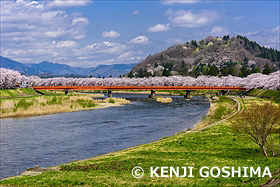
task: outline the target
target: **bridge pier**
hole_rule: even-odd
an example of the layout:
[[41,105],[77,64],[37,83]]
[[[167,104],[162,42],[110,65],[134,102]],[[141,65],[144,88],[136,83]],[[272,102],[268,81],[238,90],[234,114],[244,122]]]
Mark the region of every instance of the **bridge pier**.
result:
[[108,98],[112,98],[112,90],[108,90]]
[[225,95],[227,92],[226,90],[221,90],[221,95]]
[[151,90],[151,95],[150,93],[149,98],[151,98],[155,97],[155,90]]
[[186,95],[184,95],[184,98],[189,99],[190,99],[190,95],[191,91],[190,90],[186,90]]
[[65,90],[65,95],[69,94],[68,93],[68,90]]

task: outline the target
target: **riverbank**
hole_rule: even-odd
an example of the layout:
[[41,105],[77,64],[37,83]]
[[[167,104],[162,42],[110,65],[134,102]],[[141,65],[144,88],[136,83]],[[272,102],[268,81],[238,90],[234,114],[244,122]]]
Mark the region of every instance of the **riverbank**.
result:
[[[227,120],[209,128],[205,128],[201,131],[197,130],[192,130],[180,133],[170,137],[166,137],[158,141],[128,149],[92,158],[58,166],[54,171],[46,172],[40,175],[30,177],[28,176],[1,181],[0,185],[25,186],[156,186],[154,185],[164,186],[257,186],[265,182],[267,178],[256,177],[248,178],[240,178],[236,177],[224,178],[216,178],[210,177],[206,178],[200,177],[198,173],[200,168],[204,166],[211,167],[216,166],[220,168],[226,166],[232,167],[245,166],[257,168],[269,167],[271,172],[279,168],[280,157],[264,157],[258,146],[251,142],[240,139],[239,135],[232,132]],[[150,167],[159,167],[162,166],[171,166],[175,167],[179,166],[194,167],[193,173],[195,177],[189,178],[178,178],[174,177],[170,178],[152,178],[148,175]],[[143,168],[145,172],[144,176],[140,179],[136,179],[131,175],[131,171],[135,166],[139,166]],[[227,105],[232,101],[225,99],[212,101],[218,106]],[[241,105],[239,108],[243,109],[245,105],[251,102],[249,99],[243,99],[235,98]],[[234,101],[234,111],[227,115],[223,115],[222,119],[227,119],[228,116],[236,112],[236,104]],[[208,116],[203,119],[205,120],[211,117],[219,107]],[[262,102],[263,100],[256,98],[255,100]]]
[[97,98],[102,98],[105,96],[102,94],[73,94],[65,95],[59,92],[55,93],[48,92],[44,92],[45,95],[38,94],[34,90],[28,89],[2,90],[0,90],[1,97],[0,102],[0,118],[28,117],[33,116],[38,116],[43,115],[54,114],[66,112],[73,112],[83,110],[90,110],[110,107],[113,106],[119,106],[125,104],[129,104],[129,100],[118,98],[107,99],[101,100]]

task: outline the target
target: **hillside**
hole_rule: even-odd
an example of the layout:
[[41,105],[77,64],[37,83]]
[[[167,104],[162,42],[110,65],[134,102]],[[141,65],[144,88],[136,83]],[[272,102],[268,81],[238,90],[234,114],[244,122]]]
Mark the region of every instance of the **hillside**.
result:
[[234,37],[224,36],[223,38],[217,37],[215,38],[210,36],[205,39],[198,41],[193,40],[184,44],[174,45],[163,51],[149,56],[136,65],[128,75],[130,77],[164,76],[177,75],[188,75],[196,77],[200,75],[211,75],[215,76],[220,75],[231,75],[245,77],[251,73],[262,72],[267,74],[280,68],[280,51],[273,49],[269,49],[261,46],[255,42],[249,40],[245,37],[240,36]]
[[68,65],[64,64],[55,63],[44,61],[40,63],[36,64],[25,64],[0,56],[0,67],[3,68],[10,69],[18,71],[22,74],[33,75],[37,75],[43,77],[53,77],[57,76],[74,77],[86,77],[90,76],[97,77],[110,77],[108,76],[118,77],[121,75],[127,74],[135,64],[121,64],[103,65],[99,65],[96,67],[86,68],[76,67],[72,67]]
[[28,72],[30,74],[40,74],[44,72],[37,70],[39,69],[35,69],[31,67],[27,67],[27,66],[21,63],[15,61],[8,58],[7,58],[0,56],[0,67],[3,68],[15,70],[23,74],[24,73]]
[[37,69],[45,73],[46,74],[50,74],[62,76],[61,75],[75,74],[82,75],[86,75],[94,68],[86,68],[72,67],[68,65],[64,64],[53,63],[45,61],[42,62],[37,64],[24,64],[28,67],[32,67],[31,68]]

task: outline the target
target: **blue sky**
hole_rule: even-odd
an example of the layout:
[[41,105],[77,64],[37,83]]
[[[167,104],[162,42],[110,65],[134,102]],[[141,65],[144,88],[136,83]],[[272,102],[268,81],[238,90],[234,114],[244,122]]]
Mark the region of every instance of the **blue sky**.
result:
[[44,60],[81,67],[93,67],[101,64],[136,63],[150,54],[162,51],[172,45],[186,42],[194,39],[199,40],[211,36],[220,36],[227,35],[234,36],[240,34],[265,46],[279,49],[279,36],[280,26],[279,13],[280,5],[279,1],[222,1],[184,0],[132,1],[105,1],[79,0],[27,1],[20,0],[16,1],[1,1],[1,55],[25,63],[37,63]]

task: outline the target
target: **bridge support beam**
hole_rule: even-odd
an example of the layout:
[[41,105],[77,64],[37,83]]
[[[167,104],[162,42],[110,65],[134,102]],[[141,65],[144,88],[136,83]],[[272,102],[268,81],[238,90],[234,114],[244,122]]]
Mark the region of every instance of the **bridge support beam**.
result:
[[112,98],[112,90],[108,90],[108,98]]
[[155,90],[151,90],[151,95],[150,93],[149,98],[154,98],[155,96]]
[[69,94],[68,93],[68,90],[65,90],[65,95]]
[[221,95],[225,95],[227,92],[226,90],[221,90]]
[[190,99],[190,95],[191,91],[190,90],[186,90],[186,95],[184,95],[184,98],[189,99]]

